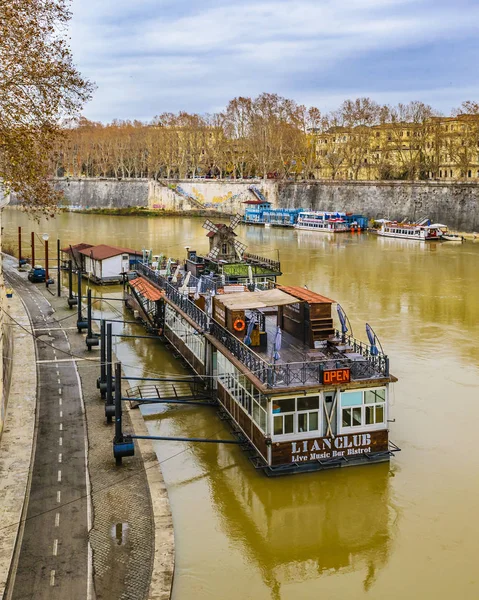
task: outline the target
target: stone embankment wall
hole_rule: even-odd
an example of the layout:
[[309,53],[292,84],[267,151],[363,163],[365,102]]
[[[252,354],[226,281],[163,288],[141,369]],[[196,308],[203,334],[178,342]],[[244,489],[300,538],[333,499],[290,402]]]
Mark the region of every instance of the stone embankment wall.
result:
[[409,219],[416,220],[427,217],[435,222],[447,224],[451,229],[466,232],[479,231],[479,184],[473,183],[411,182],[306,182],[300,183],[288,182],[282,184],[278,182],[277,199],[278,205],[289,208],[306,207],[316,210],[341,210],[363,214],[371,218],[389,218],[393,220]]
[[361,213],[371,218],[410,219],[415,221],[426,216],[433,221],[447,224],[452,229],[466,232],[479,231],[479,183],[421,182],[369,182],[337,181],[282,182],[255,180],[181,180],[161,181],[145,180],[83,179],[59,179],[57,186],[65,192],[66,200],[65,204],[73,208],[108,208],[147,207],[153,209],[187,211],[205,207],[227,214],[244,213],[244,201],[256,199],[250,187],[254,186],[262,192],[275,208],[301,208],[319,210],[335,210]]

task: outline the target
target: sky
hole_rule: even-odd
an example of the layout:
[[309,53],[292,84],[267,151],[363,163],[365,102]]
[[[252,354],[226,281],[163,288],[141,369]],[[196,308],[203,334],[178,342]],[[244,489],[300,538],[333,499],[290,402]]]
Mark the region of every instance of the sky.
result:
[[88,119],[105,122],[116,118],[147,121],[164,112],[212,113],[223,110],[229,100],[239,96],[256,96],[263,92],[277,93],[308,106],[317,106],[323,113],[336,108],[345,99],[368,96],[380,103],[392,104],[420,99],[446,114],[466,100],[479,100],[479,1],[473,0],[244,0],[237,2],[221,0],[73,0],[70,34],[74,60],[83,75],[93,81],[97,87],[92,101],[85,106],[83,113]]

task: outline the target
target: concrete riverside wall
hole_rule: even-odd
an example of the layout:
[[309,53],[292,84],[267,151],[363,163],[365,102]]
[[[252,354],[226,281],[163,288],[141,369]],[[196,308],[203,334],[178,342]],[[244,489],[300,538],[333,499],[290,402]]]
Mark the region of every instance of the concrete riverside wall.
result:
[[143,207],[152,209],[186,211],[208,208],[227,214],[244,213],[244,201],[255,199],[251,186],[258,188],[272,204],[274,208],[301,208],[319,210],[337,210],[364,214],[370,218],[388,218],[398,220],[405,218],[417,220],[426,216],[433,221],[447,224],[451,229],[466,232],[479,231],[479,183],[426,181],[422,182],[388,181],[381,182],[329,181],[279,182],[271,180],[169,180],[157,181],[145,180],[82,179],[58,179],[57,186],[65,192],[66,200],[65,204],[73,208],[110,208]]
[[277,184],[277,198],[278,206],[289,208],[303,207],[318,210],[339,210],[363,214],[370,218],[389,218],[393,220],[400,220],[406,217],[412,220],[418,220],[426,216],[434,222],[447,224],[452,230],[467,232],[479,231],[479,183],[411,182],[304,182],[300,183],[288,182]]

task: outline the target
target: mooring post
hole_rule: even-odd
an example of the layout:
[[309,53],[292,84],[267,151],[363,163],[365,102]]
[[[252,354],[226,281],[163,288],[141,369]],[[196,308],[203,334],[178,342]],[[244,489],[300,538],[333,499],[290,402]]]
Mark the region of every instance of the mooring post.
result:
[[91,289],[88,289],[87,296],[87,335],[85,340],[88,351],[91,351],[91,348],[99,345],[99,341],[98,336],[93,333],[92,328],[92,296]]
[[61,297],[61,286],[60,267],[60,239],[57,239],[57,297]]
[[88,328],[88,323],[83,320],[82,311],[82,274],[80,269],[78,269],[77,274],[77,297],[78,301],[77,308],[78,306],[77,321],[77,329],[80,334],[83,330]]
[[106,334],[106,321],[102,319],[100,327],[100,377],[98,383],[98,388],[100,389],[101,397],[104,400],[106,396]]
[[35,265],[35,235],[33,231],[31,233],[31,249],[32,259],[31,266],[34,267]]
[[121,381],[121,363],[115,363],[115,395],[114,412],[113,412],[115,419],[115,433],[113,441],[113,453],[116,460],[116,465],[121,466],[123,457],[134,456],[135,452],[134,445],[131,435],[124,434],[122,428],[122,412]]
[[69,296],[67,301],[69,308],[71,308],[76,305],[78,301],[77,298],[74,298],[73,293],[73,272],[72,261],[70,258],[68,261],[68,278],[69,292]]
[[[116,363],[115,366],[115,434],[114,443],[117,444],[123,442],[122,421],[121,391],[121,363]],[[122,458],[121,454],[116,454],[116,464],[121,466],[122,462]]]
[[77,271],[77,321],[78,323],[82,321],[82,278],[81,273],[79,268]]
[[21,257],[22,251],[22,229],[20,225],[18,228],[18,243],[19,263],[19,267],[23,266],[22,265],[22,255]]
[[112,391],[113,391],[112,358],[112,324],[108,322],[106,336],[107,340],[106,349],[106,393],[105,414],[108,423],[111,423],[114,415],[114,409]]

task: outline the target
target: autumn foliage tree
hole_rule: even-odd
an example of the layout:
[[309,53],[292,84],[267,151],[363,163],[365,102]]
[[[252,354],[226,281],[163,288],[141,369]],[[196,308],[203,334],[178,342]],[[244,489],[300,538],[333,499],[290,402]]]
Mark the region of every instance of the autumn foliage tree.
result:
[[58,203],[59,193],[53,189],[51,181],[51,164],[52,156],[61,144],[60,140],[65,131],[61,124],[63,120],[76,114],[90,97],[93,85],[81,77],[74,65],[67,39],[67,26],[70,19],[69,0],[0,0],[0,179],[5,187],[20,196],[24,207],[45,212],[51,211]]

